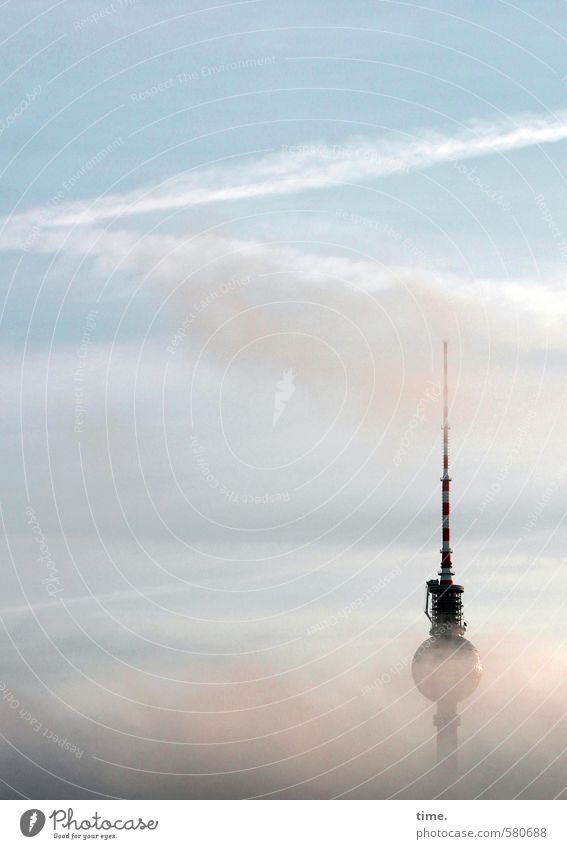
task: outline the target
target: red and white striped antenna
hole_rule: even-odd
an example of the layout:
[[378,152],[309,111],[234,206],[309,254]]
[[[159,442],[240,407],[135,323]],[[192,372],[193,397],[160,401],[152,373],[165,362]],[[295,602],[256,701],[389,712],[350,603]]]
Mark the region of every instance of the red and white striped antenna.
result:
[[440,585],[445,586],[453,584],[453,576],[451,555],[452,551],[450,544],[450,486],[451,478],[449,474],[449,434],[448,411],[448,348],[447,341],[444,341],[444,385],[443,402],[444,406],[443,415],[443,474],[441,478],[442,486],[442,547],[440,551],[441,555]]

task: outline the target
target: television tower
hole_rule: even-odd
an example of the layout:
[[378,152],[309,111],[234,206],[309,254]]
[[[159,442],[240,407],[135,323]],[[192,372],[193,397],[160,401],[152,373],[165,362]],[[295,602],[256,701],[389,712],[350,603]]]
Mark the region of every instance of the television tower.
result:
[[421,693],[436,704],[434,723],[437,729],[437,759],[438,769],[445,779],[456,779],[458,775],[458,728],[460,721],[456,704],[472,694],[478,685],[482,672],[478,651],[464,636],[466,625],[463,621],[462,596],[464,586],[453,583],[452,552],[450,541],[450,486],[448,440],[449,434],[448,411],[447,346],[445,340],[444,347],[443,437],[442,513],[442,530],[441,567],[437,579],[427,580],[425,612],[431,624],[430,637],[421,644],[413,657],[412,672],[415,683]]

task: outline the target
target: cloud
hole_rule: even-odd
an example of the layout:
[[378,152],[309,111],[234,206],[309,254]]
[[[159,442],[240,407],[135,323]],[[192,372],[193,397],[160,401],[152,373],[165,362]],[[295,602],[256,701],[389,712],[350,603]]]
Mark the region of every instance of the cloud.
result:
[[303,192],[430,167],[448,162],[502,153],[531,146],[548,144],[567,138],[567,112],[546,116],[525,114],[497,123],[473,123],[451,136],[425,130],[409,138],[401,135],[376,139],[354,138],[343,144],[331,145],[315,142],[288,146],[261,157],[245,157],[226,163],[178,174],[158,185],[122,194],[109,195],[91,203],[66,201],[67,190],[62,186],[49,207],[37,208],[17,214],[1,223],[0,248],[13,249],[26,242],[31,250],[40,250],[39,235],[61,228],[92,225],[111,220],[152,213],[160,214],[203,205]]
[[[550,498],[544,472],[561,456],[563,375],[556,365],[565,355],[566,294],[537,280],[471,279],[397,266],[382,266],[353,255],[303,253],[294,248],[216,234],[148,235],[126,228],[130,214],[162,212],[197,204],[309,189],[554,140],[566,132],[561,122],[529,119],[521,127],[473,128],[456,137],[377,145],[355,140],[343,149],[283,151],[254,162],[177,177],[167,185],[94,203],[66,203],[16,216],[4,232],[3,249],[28,246],[30,251],[66,254],[65,275],[87,255],[108,292],[140,285],[131,337],[99,338],[108,317],[112,332],[118,325],[102,304],[88,346],[80,399],[86,410],[84,431],[75,434],[78,356],[85,318],[74,323],[62,346],[2,362],[7,479],[19,482],[24,461],[33,505],[64,585],[65,617],[46,595],[37,543],[25,523],[25,497],[13,486],[7,523],[14,561],[4,587],[4,616],[10,635],[28,657],[41,646],[41,674],[73,707],[119,730],[103,731],[67,710],[64,723],[56,697],[42,707],[18,657],[4,665],[17,698],[46,728],[61,728],[86,752],[79,765],[50,741],[30,736],[28,721],[2,704],[11,740],[67,778],[116,795],[336,795],[428,795],[432,714],[402,677],[361,703],[360,688],[400,662],[401,645],[380,657],[381,646],[411,627],[420,638],[421,582],[434,573],[438,547],[439,403],[435,391],[442,334],[450,337],[456,559],[476,631],[511,625],[526,611],[524,575],[532,566],[511,547],[516,541],[540,549],[559,522],[565,486],[562,472]],[[510,661],[509,654],[492,666],[487,645],[487,688],[463,733],[465,742],[479,726],[480,760],[475,738],[465,743],[464,762],[473,771],[463,793],[511,796],[535,778],[530,794],[562,792],[563,778],[536,779],[559,746],[559,733],[537,747],[540,726],[529,712],[547,695],[543,686],[522,702],[511,730],[528,723],[526,739],[495,748],[511,729],[509,713],[497,714],[509,689],[490,686]],[[273,429],[274,386],[290,367],[297,374],[296,392]],[[18,786],[41,793],[45,784],[39,772],[3,749]],[[561,538],[540,568],[562,599]],[[270,680],[243,693],[208,685],[255,678]],[[221,712],[229,706],[241,715],[188,722],[188,711]],[[495,788],[485,772],[498,777],[524,751],[527,761]],[[172,773],[227,772],[226,777],[157,776],[165,757]],[[398,563],[401,577],[375,593],[370,589]],[[26,607],[23,591],[59,650],[48,643]],[[196,432],[210,469],[204,474],[189,437]],[[68,660],[93,680],[70,686]],[[293,495],[275,507],[261,498],[278,489]],[[340,623],[308,637],[309,628],[335,615]],[[150,742],[168,735],[184,743],[174,751]],[[548,709],[553,722],[562,717],[563,691]],[[258,705],[268,698],[285,705],[258,717]],[[177,687],[156,687],[151,675],[176,677]],[[489,607],[481,597],[498,566]],[[168,317],[153,334],[149,329],[159,309]],[[265,735],[245,750],[234,740]],[[322,695],[310,695],[314,684],[331,680]],[[56,275],[49,281],[56,299],[63,291]],[[125,219],[114,229],[101,229],[115,215]],[[548,601],[544,637],[553,632]],[[222,652],[245,656],[230,662],[216,656]],[[334,708],[356,696],[344,715]],[[534,618],[544,603],[535,595]]]
[[[312,658],[304,648],[294,653],[299,666],[287,675],[274,675],[270,659],[245,658],[223,661],[217,668],[224,680],[240,679],[241,683],[216,685],[180,683],[179,678],[203,672],[213,664],[160,658],[163,678],[158,684],[142,673],[95,663],[88,667],[94,681],[47,678],[55,690],[39,699],[36,684],[11,683],[0,704],[3,726],[2,752],[6,778],[15,789],[39,798],[69,798],[84,788],[81,794],[141,798],[238,798],[254,796],[281,798],[430,798],[443,791],[448,781],[434,775],[434,707],[416,692],[411,681],[409,661],[417,645],[415,634],[390,646],[376,638],[374,644],[358,642],[338,659]],[[456,798],[551,798],[565,794],[565,665],[554,643],[532,646],[529,633],[520,640],[510,638],[480,646],[485,674],[474,696],[459,706],[462,722],[459,731],[462,778],[447,794]],[[68,742],[67,748],[56,744],[54,735]]]

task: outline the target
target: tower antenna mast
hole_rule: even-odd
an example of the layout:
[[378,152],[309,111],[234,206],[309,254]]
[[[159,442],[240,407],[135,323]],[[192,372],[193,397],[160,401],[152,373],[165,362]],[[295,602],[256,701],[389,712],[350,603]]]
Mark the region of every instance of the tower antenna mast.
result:
[[450,486],[451,478],[449,474],[449,438],[448,405],[448,350],[447,341],[444,341],[444,378],[443,401],[443,474],[441,479],[442,487],[442,536],[440,584],[444,586],[453,585],[452,557],[452,551],[450,543]]
[[442,525],[441,567],[437,579],[427,580],[427,589],[425,611],[431,623],[430,636],[418,649],[413,659],[412,670],[414,680],[421,693],[437,705],[434,721],[437,731],[437,761],[440,776],[450,782],[456,779],[458,772],[458,748],[457,731],[460,721],[457,709],[458,702],[472,694],[479,682],[482,672],[479,655],[474,646],[464,637],[465,629],[462,611],[462,595],[464,587],[453,582],[452,553],[450,535],[450,498],[448,392],[448,346],[445,340],[443,344],[444,358],[443,423]]

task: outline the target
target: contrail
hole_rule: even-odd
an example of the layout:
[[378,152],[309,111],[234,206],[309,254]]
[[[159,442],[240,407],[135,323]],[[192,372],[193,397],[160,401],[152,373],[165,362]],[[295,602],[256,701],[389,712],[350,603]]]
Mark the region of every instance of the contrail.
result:
[[12,225],[25,220],[30,223],[39,219],[43,229],[91,224],[109,219],[235,200],[241,200],[327,188],[338,184],[431,167],[448,162],[495,154],[536,145],[553,143],[567,138],[567,111],[550,116],[523,115],[498,123],[472,123],[452,136],[444,135],[425,129],[410,139],[359,139],[336,145],[314,144],[293,145],[262,156],[238,158],[237,163],[178,174],[161,184],[121,195],[112,195],[88,209],[84,202],[60,203],[47,214],[39,207],[12,218]]

